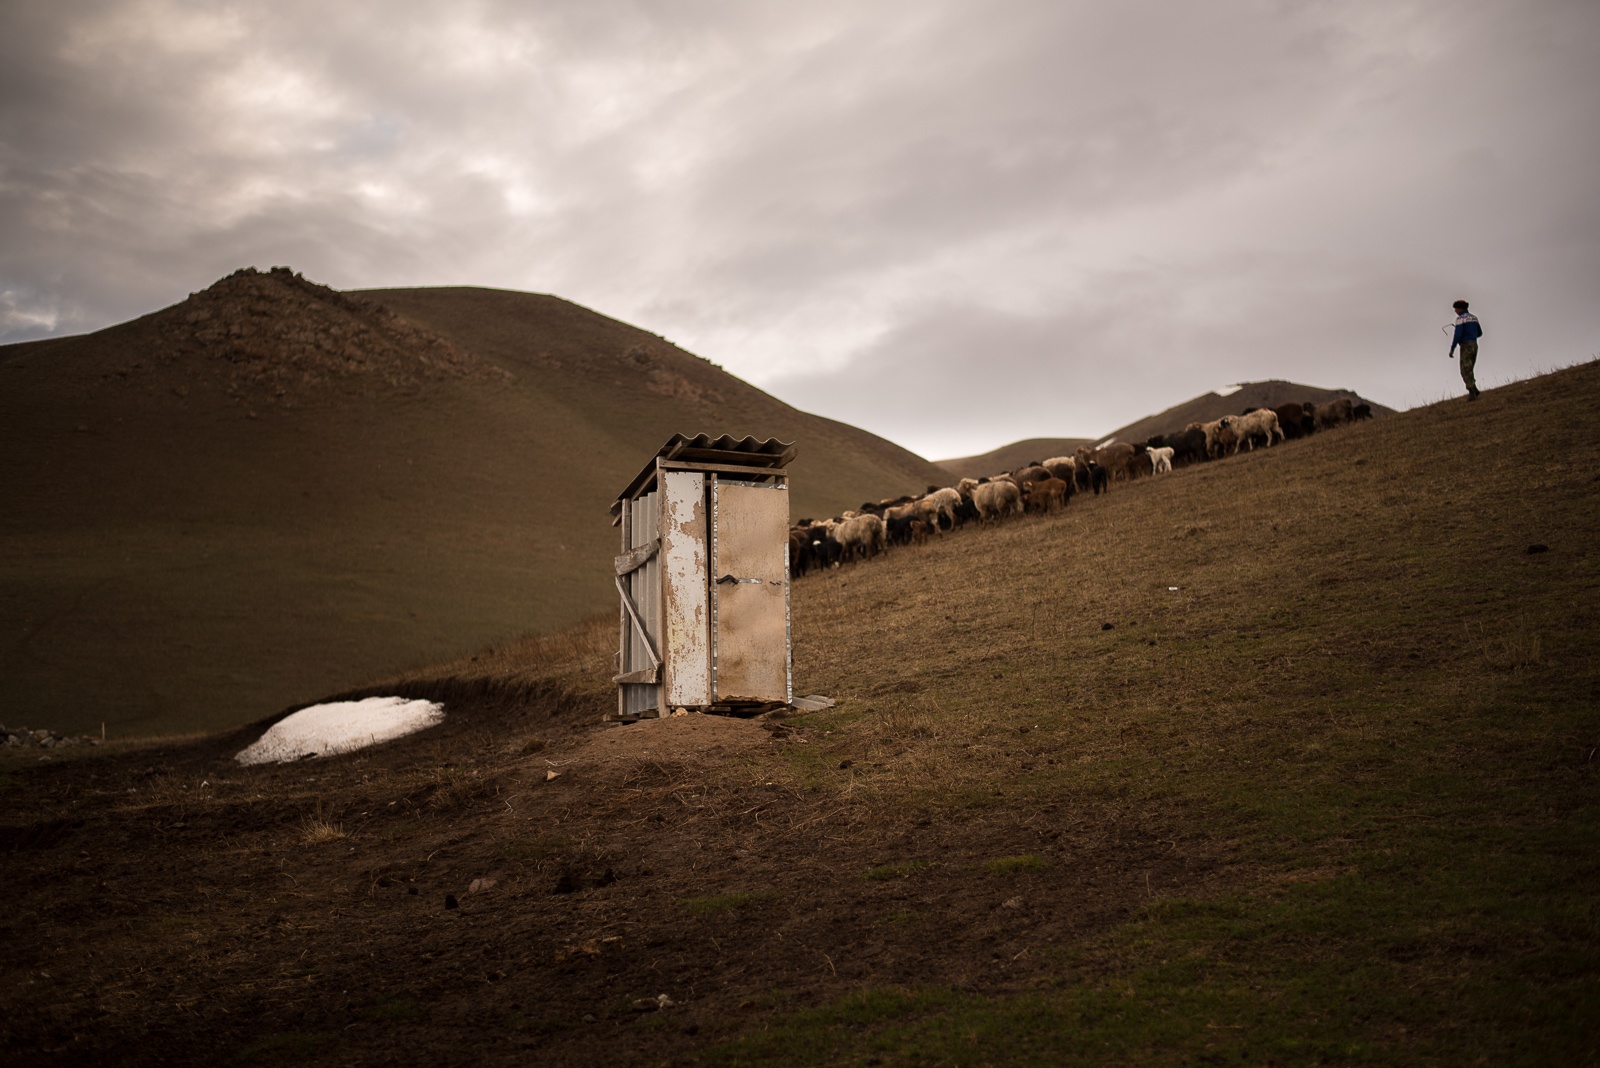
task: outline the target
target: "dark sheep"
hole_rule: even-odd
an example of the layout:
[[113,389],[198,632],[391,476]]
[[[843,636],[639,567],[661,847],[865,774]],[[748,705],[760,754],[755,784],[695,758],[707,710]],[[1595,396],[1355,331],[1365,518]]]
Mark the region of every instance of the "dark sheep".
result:
[[888,518],[886,524],[886,539],[890,544],[907,545],[913,541],[913,525],[919,522],[913,515],[894,515]]
[[1316,431],[1316,406],[1308,402],[1280,405],[1274,411],[1278,418],[1280,428],[1283,432],[1286,440],[1307,437]]
[[829,534],[824,533],[812,538],[810,560],[812,566],[821,568],[836,567],[840,564],[843,554],[842,546]]
[[1162,447],[1171,447],[1174,451],[1172,462],[1175,468],[1200,462],[1206,458],[1206,436],[1202,429],[1187,429],[1183,431],[1165,436],[1162,441]]
[[1316,419],[1319,430],[1330,429],[1353,420],[1354,403],[1349,398],[1339,398],[1326,404],[1318,405],[1316,409]]
[[790,530],[788,539],[790,572],[793,578],[803,577],[811,567],[812,562],[811,539],[807,530],[802,527],[797,527]]

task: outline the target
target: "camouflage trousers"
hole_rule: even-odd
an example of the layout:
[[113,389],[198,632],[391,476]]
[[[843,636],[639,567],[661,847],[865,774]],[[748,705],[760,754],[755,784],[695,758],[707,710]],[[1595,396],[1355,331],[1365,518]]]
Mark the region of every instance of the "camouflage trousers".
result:
[[1474,371],[1478,348],[1477,340],[1462,341],[1459,346],[1459,368],[1462,379],[1470,394],[1476,394],[1478,390],[1475,381]]

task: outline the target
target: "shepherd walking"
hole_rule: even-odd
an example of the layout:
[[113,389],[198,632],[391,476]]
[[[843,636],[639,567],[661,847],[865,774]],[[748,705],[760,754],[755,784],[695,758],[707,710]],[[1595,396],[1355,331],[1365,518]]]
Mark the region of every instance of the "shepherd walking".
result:
[[1458,300],[1452,304],[1457,316],[1453,324],[1452,342],[1449,356],[1453,358],[1458,348],[1460,353],[1459,366],[1462,379],[1468,390],[1468,401],[1477,401],[1480,392],[1475,383],[1474,371],[1478,348],[1478,341],[1483,332],[1477,317],[1469,312],[1468,301]]

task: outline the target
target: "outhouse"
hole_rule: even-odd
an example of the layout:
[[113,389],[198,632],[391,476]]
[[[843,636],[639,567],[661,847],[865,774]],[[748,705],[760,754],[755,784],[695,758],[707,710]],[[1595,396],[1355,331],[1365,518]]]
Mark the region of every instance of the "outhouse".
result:
[[790,632],[788,534],[790,520],[787,466],[797,452],[792,444],[769,439],[673,435],[616,500],[610,511],[621,530],[621,553],[615,560],[616,583],[621,599],[620,648],[617,656],[618,720],[666,716],[676,709],[731,711],[786,704],[793,698]]

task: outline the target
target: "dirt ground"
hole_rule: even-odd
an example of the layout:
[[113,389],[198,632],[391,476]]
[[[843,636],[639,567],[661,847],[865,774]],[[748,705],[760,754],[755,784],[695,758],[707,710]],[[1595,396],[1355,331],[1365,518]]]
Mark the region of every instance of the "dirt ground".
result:
[[0,1058],[13,1063],[662,1063],[1593,1064],[1600,993],[1600,928],[1593,905],[1600,834],[1600,560],[1592,538],[1600,491],[1593,427],[1600,362],[1532,381],[1161,477],[1038,516],[951,536],[795,584],[795,678],[840,703],[814,715],[745,720],[693,717],[607,728],[616,619],[496,647],[328,700],[388,694],[442,701],[444,724],[368,751],[270,768],[233,763],[264,726],[187,740],[0,754]]
[[1156,885],[1167,893],[1196,891],[1212,866],[1159,828],[1058,810],[994,811],[966,819],[909,811],[887,821],[768,777],[782,747],[830,745],[803,717],[780,721],[687,716],[620,727],[595,727],[599,711],[555,696],[535,704],[454,701],[448,723],[406,741],[326,761],[247,770],[230,761],[248,735],[133,751],[102,751],[12,774],[0,857],[9,901],[0,923],[9,958],[0,989],[7,1054],[69,1061],[258,1063],[320,1059],[341,1063],[523,1063],[532,1052],[560,1063],[687,1061],[720,1039],[759,1026],[764,1015],[825,1002],[863,984],[941,984],[996,993],[1058,978],[1047,967],[1052,947],[1123,919]]

